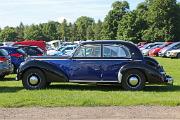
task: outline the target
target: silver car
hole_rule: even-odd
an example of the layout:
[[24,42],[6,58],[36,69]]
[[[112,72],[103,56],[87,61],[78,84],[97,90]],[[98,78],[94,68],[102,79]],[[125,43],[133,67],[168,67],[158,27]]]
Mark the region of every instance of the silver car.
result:
[[167,57],[167,52],[171,50],[173,50],[180,49],[180,42],[176,42],[174,43],[173,43],[170,45],[164,48],[159,51],[158,55],[162,57]]

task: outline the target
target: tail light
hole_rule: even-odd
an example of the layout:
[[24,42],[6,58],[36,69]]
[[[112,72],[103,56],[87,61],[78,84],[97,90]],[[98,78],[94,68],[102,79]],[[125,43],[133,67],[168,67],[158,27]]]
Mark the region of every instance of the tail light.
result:
[[43,56],[43,54],[37,54],[37,56]]
[[19,58],[23,56],[22,54],[16,53],[15,54],[11,54],[11,56]]
[[6,62],[8,59],[5,57],[0,57],[0,62]]

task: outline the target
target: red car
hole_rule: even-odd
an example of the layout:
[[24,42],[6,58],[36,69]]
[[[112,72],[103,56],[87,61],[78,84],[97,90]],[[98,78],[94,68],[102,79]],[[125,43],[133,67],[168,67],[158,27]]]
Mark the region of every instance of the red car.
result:
[[40,48],[45,52],[46,52],[46,45],[45,41],[40,40],[42,41],[38,40],[40,41],[30,40],[24,40],[26,41],[19,42],[15,42],[14,45],[25,45],[32,46],[36,46]]
[[174,42],[165,42],[164,44],[160,46],[149,51],[149,56],[158,56],[158,52],[165,47],[173,43]]

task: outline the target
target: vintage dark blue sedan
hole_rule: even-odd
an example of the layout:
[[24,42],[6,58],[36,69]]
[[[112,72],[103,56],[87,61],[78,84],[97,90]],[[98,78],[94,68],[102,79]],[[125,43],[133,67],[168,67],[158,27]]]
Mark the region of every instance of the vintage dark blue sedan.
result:
[[166,75],[163,69],[155,59],[148,57],[144,57],[139,49],[133,44],[128,42],[117,40],[111,41],[105,40],[103,41],[98,41],[84,42],[80,44],[78,48],[74,51],[73,55],[69,57],[63,57],[55,56],[51,57],[47,56],[37,57],[32,57],[28,59],[19,67],[17,77],[18,80],[22,80],[23,86],[27,89],[41,89],[46,87],[52,82],[64,82],[87,83],[97,83],[120,84],[126,90],[142,90],[146,83],[162,83],[173,84],[173,79],[169,76]]

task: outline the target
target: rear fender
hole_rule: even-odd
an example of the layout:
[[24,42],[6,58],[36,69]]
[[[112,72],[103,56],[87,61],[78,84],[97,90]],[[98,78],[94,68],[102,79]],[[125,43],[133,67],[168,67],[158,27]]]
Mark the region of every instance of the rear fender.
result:
[[150,65],[138,62],[136,63],[137,62],[132,62],[132,63],[125,65],[120,68],[119,75],[121,78],[121,79],[119,79],[119,80],[120,84],[123,76],[123,74],[124,74],[129,70],[136,69],[142,72],[145,76],[147,82],[152,83],[162,83],[163,81],[163,75],[158,70],[151,66]]

